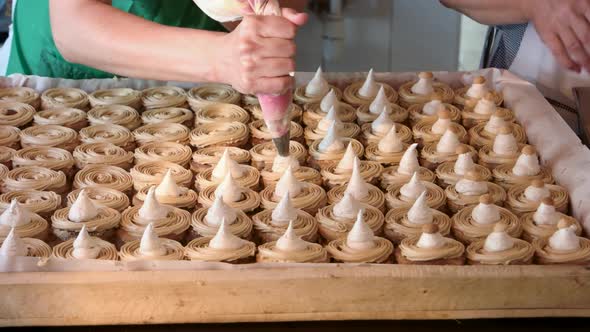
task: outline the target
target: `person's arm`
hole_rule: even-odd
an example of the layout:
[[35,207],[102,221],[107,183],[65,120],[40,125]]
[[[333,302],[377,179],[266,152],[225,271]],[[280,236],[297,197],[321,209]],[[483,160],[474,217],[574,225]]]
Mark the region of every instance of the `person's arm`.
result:
[[[298,12],[304,12],[306,6],[308,2],[308,0],[282,0],[278,1],[280,2],[282,8],[289,8],[293,9]],[[241,21],[237,21],[233,22],[226,22],[222,23],[225,28],[229,31],[233,31],[238,25]]]
[[109,0],[50,0],[50,14],[53,37],[60,52],[66,60],[100,69],[124,76],[149,79],[200,82],[225,82],[246,93],[278,93],[293,85],[288,73],[294,70],[295,45],[293,41],[298,25],[304,24],[307,16],[288,9],[284,10],[283,17],[270,17],[250,16],[245,18],[235,31],[228,33],[212,32],[192,29],[164,26],[124,12],[112,7]]
[[511,24],[532,22],[543,41],[552,52],[559,63],[564,67],[579,72],[583,68],[590,72],[590,0],[453,0],[439,0],[442,4],[461,12],[481,23],[490,25]]

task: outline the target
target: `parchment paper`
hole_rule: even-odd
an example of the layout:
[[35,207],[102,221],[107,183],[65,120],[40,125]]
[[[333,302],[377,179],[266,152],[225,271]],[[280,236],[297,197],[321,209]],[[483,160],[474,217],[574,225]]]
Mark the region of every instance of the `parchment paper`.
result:
[[[557,182],[569,190],[572,214],[584,225],[586,233],[590,232],[590,152],[554,109],[533,85],[504,70],[488,69],[469,73],[451,72],[435,72],[436,78],[456,88],[471,83],[473,76],[485,75],[490,85],[503,92],[506,106],[514,111],[518,120],[524,127],[529,140],[537,149],[543,164],[550,167]],[[0,272],[35,271],[126,271],[149,270],[201,270],[222,269],[230,270],[298,267],[302,268],[322,266],[328,268],[336,264],[259,264],[234,265],[223,263],[210,263],[183,261],[152,261],[130,262],[83,260],[69,261],[53,259],[42,260],[27,257],[11,258],[0,258]],[[154,86],[169,85],[190,88],[199,84],[176,82],[164,82],[129,79],[102,79],[80,80],[57,79],[32,76],[15,75],[0,78],[0,87],[25,86],[41,91],[54,87],[73,87],[80,88],[88,92],[105,88],[128,87],[139,90]],[[366,73],[327,73],[326,77],[333,84],[342,88],[352,82],[364,79]],[[416,73],[376,73],[377,80],[386,82],[397,88],[403,83],[416,77]],[[313,77],[313,73],[296,73],[297,85],[306,83]]]

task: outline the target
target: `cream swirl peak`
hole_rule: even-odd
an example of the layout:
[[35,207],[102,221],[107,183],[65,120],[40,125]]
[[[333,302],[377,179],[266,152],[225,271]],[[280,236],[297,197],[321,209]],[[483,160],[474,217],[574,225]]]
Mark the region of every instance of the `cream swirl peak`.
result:
[[162,241],[158,236],[154,229],[153,223],[149,223],[145,229],[142,235],[140,242],[139,248],[139,252],[142,256],[149,257],[159,257],[163,256],[167,254],[167,249],[162,245]]
[[398,153],[403,151],[404,145],[397,132],[396,126],[392,126],[385,136],[381,139],[379,141],[377,146],[379,151],[385,153]]
[[483,249],[488,252],[500,252],[508,250],[514,248],[515,241],[506,231],[507,225],[503,223],[497,223],[494,227],[493,231],[485,238]]
[[90,198],[85,190],[81,190],[78,196],[74,202],[71,206],[68,212],[68,219],[73,222],[86,222],[93,219],[97,217],[100,213],[99,208],[95,202]]
[[564,219],[561,219],[558,224],[558,229],[549,239],[548,243],[549,247],[555,250],[563,252],[572,252],[580,249],[580,239],[576,233],[576,227]]
[[542,180],[533,180],[529,186],[525,189],[524,193],[524,197],[528,200],[535,202],[541,202],[545,198],[551,197],[551,193],[549,189]]
[[512,127],[506,126],[500,129],[498,133],[493,142],[492,151],[499,155],[513,155],[517,153],[519,148],[517,141],[512,131]]
[[274,194],[278,197],[284,197],[288,193],[292,197],[296,197],[301,193],[303,189],[303,185],[297,179],[294,175],[291,167],[288,167],[279,180],[276,184]]
[[449,127],[442,136],[436,146],[436,151],[440,153],[446,153],[450,154],[455,153],[456,149],[461,145],[459,138],[453,127]]
[[416,244],[417,248],[428,249],[437,249],[442,247],[446,244],[446,239],[440,234],[438,226],[435,224],[427,224],[422,227],[422,233],[419,238]]
[[405,197],[416,200],[418,199],[423,192],[427,191],[427,189],[423,182],[419,178],[418,172],[414,172],[410,180],[400,188],[400,194]]
[[138,211],[138,216],[142,221],[147,222],[157,222],[167,217],[170,207],[160,203],[157,199],[155,193],[155,186],[149,187],[149,189],[147,194],[141,207]]
[[212,178],[220,180],[225,178],[228,170],[234,178],[238,178],[244,175],[243,168],[235,161],[231,158],[229,150],[227,147],[224,151],[222,156],[212,171]]
[[335,122],[336,124],[337,129],[340,129],[344,126],[338,117],[336,109],[333,105],[329,110],[327,114],[318,122],[317,129],[323,131],[328,131],[331,125]]
[[298,159],[294,156],[290,154],[291,155],[285,156],[281,156],[277,154],[274,159],[273,162],[272,168],[272,172],[278,173],[282,173],[283,172],[289,167],[291,167],[293,171],[296,171],[301,168]]
[[466,173],[475,169],[475,164],[472,157],[471,152],[466,146],[461,145],[455,150],[458,156],[456,161],[454,165],[454,172],[458,175],[464,176]]
[[423,191],[418,198],[414,203],[407,213],[407,218],[410,223],[415,224],[429,224],[433,222],[433,214],[431,209],[427,203],[427,191]]
[[371,103],[369,107],[369,112],[373,114],[379,114],[385,111],[388,115],[392,112],[392,108],[391,104],[387,98],[384,87],[382,86],[381,86],[375,98]]
[[325,137],[321,140],[318,146],[318,150],[323,153],[340,152],[345,149],[345,144],[344,142],[338,133],[337,124],[336,122],[332,122]]
[[395,123],[394,122],[389,115],[390,114],[384,110],[386,109],[383,109],[383,110],[377,118],[371,124],[371,132],[377,135],[385,135],[392,128],[390,127],[395,127]]
[[221,220],[225,220],[228,225],[233,224],[237,219],[237,214],[235,210],[224,202],[222,194],[218,196],[216,196],[214,202],[208,210],[204,218],[205,222],[210,226],[218,227],[221,223]]
[[374,98],[378,92],[380,86],[376,81],[374,75],[373,69],[370,69],[370,70],[363,84],[358,91],[359,95],[365,98]]
[[290,193],[286,192],[272,212],[271,217],[271,224],[278,226],[283,226],[297,219],[298,215],[298,210],[293,206],[292,201],[290,197]]
[[355,158],[358,158],[355,151],[354,150],[352,144],[348,144],[346,151],[336,168],[339,170],[343,170],[352,171],[352,170],[354,166]]
[[512,169],[513,174],[519,176],[534,176],[540,173],[541,169],[536,151],[533,146],[526,146],[522,149],[521,153]]
[[433,94],[435,92],[434,85],[434,77],[432,72],[420,72],[418,81],[411,87],[411,92],[415,94],[424,96]]
[[360,167],[360,162],[357,156],[354,161],[352,173],[348,184],[345,191],[345,194],[348,193],[352,195],[355,199],[361,200],[365,198],[369,195],[369,187],[364,179],[361,174]]
[[333,107],[338,111],[340,103],[340,102],[337,95],[333,89],[329,89],[331,90],[322,99],[320,103],[320,110],[325,113],[326,113]]
[[472,219],[478,224],[487,225],[497,223],[501,218],[500,211],[499,207],[494,204],[493,200],[490,195],[486,194],[480,196],[478,205],[473,208],[471,215]]
[[287,252],[293,252],[302,251],[306,249],[310,243],[304,240],[299,236],[295,232],[293,225],[293,221],[290,221],[287,229],[283,235],[276,241],[275,247],[280,250]]
[[218,196],[222,196],[224,201],[227,203],[237,202],[241,200],[243,196],[245,189],[243,188],[236,182],[229,169],[228,169],[226,174],[223,180],[216,189],[214,193],[216,197]]
[[4,240],[0,249],[0,256],[9,257],[18,257],[27,256],[28,250],[23,240],[17,234],[14,227],[12,227],[6,238]]
[[72,257],[79,259],[95,259],[100,255],[101,247],[97,245],[96,241],[97,240],[90,236],[87,230],[86,225],[83,226],[75,240],[73,242],[73,246]]
[[472,84],[466,92],[466,95],[471,98],[479,99],[484,98],[489,91],[490,93],[490,91],[486,84],[486,80],[484,77],[480,76],[475,78]]
[[15,197],[11,202],[8,208],[0,214],[0,225],[11,227],[17,227],[26,225],[30,223],[32,218],[31,213],[25,207],[21,205]]
[[362,207],[361,203],[350,193],[344,193],[343,198],[337,203],[333,207],[332,211],[335,216],[339,218],[352,219],[356,217]]
[[473,196],[482,195],[488,193],[489,189],[486,181],[482,181],[478,173],[470,171],[461,179],[455,184],[455,190],[459,193],[464,195]]
[[226,224],[225,219],[222,219],[221,224],[218,229],[216,235],[210,240],[209,245],[210,248],[221,250],[234,250],[243,247],[246,241],[238,237],[230,232]]
[[491,115],[489,120],[485,123],[484,130],[495,135],[499,133],[500,129],[508,125],[503,116],[501,113],[501,111],[497,110]]
[[172,175],[171,169],[168,169],[159,185],[155,189],[155,194],[157,198],[166,197],[179,197],[182,193],[180,188],[177,184]]
[[356,220],[353,226],[347,236],[346,241],[346,245],[352,249],[361,251],[371,249],[376,246],[375,242],[375,238],[374,234],[372,230],[364,220],[364,216],[363,215],[364,211],[362,209],[358,212]]
[[313,78],[310,80],[305,89],[305,95],[309,97],[316,97],[323,96],[328,92],[330,88],[328,83],[323,76],[321,65],[317,70]]
[[557,225],[561,217],[561,214],[557,212],[554,203],[553,198],[547,197],[542,199],[537,209],[534,213],[532,218],[536,225]]
[[440,135],[444,134],[449,127],[450,127],[452,123],[451,119],[451,115],[449,111],[445,109],[443,110],[438,112],[437,114],[438,118],[437,119],[433,124],[431,128],[431,132],[435,134]]
[[418,143],[413,143],[415,144],[410,145],[403,155],[400,161],[397,171],[398,173],[407,175],[411,175],[418,171],[420,167],[418,159],[417,149]]
[[424,105],[422,109],[422,113],[429,116],[433,116],[437,114],[438,114],[439,111],[446,109],[446,108],[444,104],[440,95],[435,95],[432,100],[424,104]]

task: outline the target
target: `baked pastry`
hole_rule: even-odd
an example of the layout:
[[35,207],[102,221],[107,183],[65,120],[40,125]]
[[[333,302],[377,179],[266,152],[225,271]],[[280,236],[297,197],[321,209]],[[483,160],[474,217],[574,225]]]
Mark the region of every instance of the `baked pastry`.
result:
[[0,195],[0,210],[7,210],[13,199],[17,200],[21,205],[24,208],[33,213],[37,214],[46,220],[49,220],[54,211],[61,207],[61,196],[51,191],[25,190],[18,190],[12,191]]
[[243,187],[237,183],[231,172],[228,170],[222,182],[216,186],[209,186],[202,189],[199,193],[198,202],[201,207],[211,207],[217,197],[221,196],[226,204],[227,204],[231,207],[247,213],[253,212],[257,210],[261,203],[261,194],[251,189]]
[[457,182],[469,172],[473,172],[478,173],[482,181],[490,181],[492,177],[491,171],[487,168],[481,165],[475,164],[473,160],[473,153],[466,145],[460,145],[456,150],[457,157],[456,161],[445,162],[439,165],[436,169],[437,184],[443,188],[456,184]]
[[87,113],[81,110],[72,108],[55,108],[34,113],[34,125],[57,125],[67,127],[78,131],[88,126]]
[[72,238],[53,247],[52,256],[53,258],[62,259],[86,259],[109,260],[118,260],[118,255],[117,250],[115,246],[109,242],[105,241],[100,238],[90,236],[87,231],[86,226],[84,225],[75,239]]
[[43,125],[39,126],[32,126],[20,131],[21,145],[24,148],[32,146],[44,146],[61,148],[68,151],[72,152],[75,147],[79,145],[78,134],[75,130],[66,127],[54,125]]
[[32,106],[33,108],[38,109],[41,103],[40,98],[40,94],[35,90],[31,88],[25,87],[7,87],[0,89],[0,102],[16,102],[28,104]]
[[549,197],[553,199],[555,208],[560,212],[566,214],[568,213],[569,195],[566,189],[563,187],[556,185],[545,184],[542,180],[537,180],[530,181],[530,184],[525,184],[515,185],[508,190],[506,205],[510,209],[517,215],[521,215],[528,212],[534,212],[538,207],[544,198]]
[[495,138],[503,127],[507,126],[512,128],[513,135],[518,143],[522,144],[526,143],[527,139],[524,129],[518,124],[510,122],[506,122],[501,111],[497,111],[493,114],[492,114],[488,121],[480,123],[472,127],[469,131],[470,140],[469,144],[478,149],[486,145],[492,145]]
[[[255,167],[260,170],[273,166],[275,158],[279,155],[273,142],[268,142],[260,144],[256,145],[250,149],[251,161],[251,165]],[[289,151],[289,155],[294,157],[298,161],[300,165],[305,165],[308,154],[307,150],[301,143],[294,141],[290,141]]]
[[142,125],[141,117],[135,109],[131,107],[123,105],[105,105],[95,107],[88,112],[88,120],[91,125],[112,124],[120,125],[129,129],[134,130]]
[[237,91],[229,85],[216,83],[207,83],[191,88],[188,92],[187,96],[188,102],[192,110],[196,112],[200,107],[213,103],[223,103],[239,105],[242,97],[238,91]]
[[554,181],[551,172],[548,168],[540,166],[538,157],[535,148],[529,145],[523,147],[519,156],[515,164],[505,164],[497,166],[493,171],[494,181],[496,183],[507,189],[517,184],[527,184],[536,179],[539,179],[548,184],[552,184]]
[[288,227],[291,227],[293,232],[299,237],[306,241],[313,242],[318,242],[318,223],[312,215],[302,210],[295,207],[292,202],[288,191],[281,199],[276,207],[272,210],[264,210],[256,214],[252,217],[258,240],[262,243],[270,242],[278,240],[284,234]]
[[231,233],[226,225],[225,220],[222,220],[217,232],[214,237],[203,237],[197,238],[189,242],[185,248],[185,254],[187,258],[193,261],[216,262],[223,262],[237,264],[249,263],[254,261],[256,249],[256,245],[252,242],[242,239]]
[[228,149],[226,149],[215,167],[202,171],[195,176],[195,187],[198,191],[210,186],[217,186],[223,181],[228,171],[240,186],[254,190],[258,190],[260,181],[260,172],[255,167],[239,164],[235,161],[231,159],[230,153]]
[[422,72],[418,74],[418,79],[407,82],[402,85],[399,90],[400,104],[403,107],[408,107],[415,104],[423,104],[429,102],[436,95],[442,97],[442,101],[446,103],[452,103],[454,96],[454,92],[449,85],[435,80],[434,76],[432,72]]
[[459,140],[464,143],[467,143],[468,139],[467,132],[464,127],[459,124],[452,122],[450,113],[445,109],[438,112],[436,120],[426,119],[427,120],[422,120],[415,124],[412,130],[414,141],[420,145],[418,146],[424,146],[425,144],[439,141],[448,128],[454,127],[454,132],[457,133]]
[[35,113],[35,109],[31,105],[22,103],[14,102],[0,102],[0,125],[7,126],[12,126],[20,128],[24,128],[32,122]]
[[141,96],[141,92],[139,91],[128,88],[115,88],[111,89],[105,89],[97,90],[91,93],[88,97],[90,103],[93,108],[100,106],[115,105],[122,105],[131,107],[137,110],[140,110],[142,106]]
[[294,92],[293,96],[294,102],[302,106],[309,104],[315,103],[319,103],[325,95],[329,93],[330,90],[333,90],[338,97],[338,99],[341,99],[342,93],[338,88],[334,86],[329,84],[323,76],[322,68],[319,66],[313,78],[305,85],[299,86]]
[[355,223],[345,238],[336,239],[328,243],[326,250],[335,262],[350,263],[373,263],[380,264],[393,262],[392,256],[394,248],[393,244],[384,238],[375,236],[372,230],[364,220],[363,212],[359,210]]
[[446,110],[450,113],[450,117],[452,121],[457,123],[461,123],[461,111],[455,106],[450,103],[444,103],[441,95],[436,93],[430,97],[433,99],[428,102],[424,103],[414,104],[408,107],[409,118],[409,122],[412,127],[418,122],[422,120],[436,120],[439,111]]
[[360,127],[356,124],[351,122],[341,122],[338,117],[334,107],[332,107],[326,114],[324,118],[319,121],[316,127],[306,127],[304,134],[305,141],[308,145],[316,140],[323,139],[326,135],[329,129],[333,122],[335,122],[336,127],[340,136],[350,138],[356,138],[361,131]]
[[62,149],[51,147],[28,147],[20,150],[15,153],[12,159],[12,166],[15,168],[29,166],[36,166],[48,168],[57,171],[62,171],[69,179],[73,178],[74,173],[74,169],[73,169],[75,161],[71,153]]
[[190,132],[189,128],[181,124],[173,123],[154,123],[156,124],[151,124],[140,127],[133,131],[134,138],[139,146],[154,142],[173,142],[183,144],[185,145],[189,143],[190,139]]
[[94,202],[99,205],[114,209],[121,212],[130,206],[130,201],[127,195],[117,190],[105,187],[94,186],[90,186],[81,189],[77,189],[71,192],[67,196],[67,206],[72,206],[76,201],[83,190],[87,196]]
[[[14,155],[15,153],[16,155],[16,150],[13,149],[8,147],[2,146],[0,146],[0,164],[4,166],[5,167],[5,171],[8,172],[8,170],[12,168],[12,159]],[[4,178],[6,174],[0,178],[2,179]]]
[[124,193],[130,197],[133,189],[133,178],[128,172],[121,168],[115,166],[99,165],[89,165],[76,173],[73,183],[73,188],[77,189],[89,187],[104,187],[114,189]]
[[418,144],[414,143],[407,148],[403,153],[398,165],[396,165],[385,168],[381,175],[381,183],[380,185],[383,190],[394,184],[405,183],[410,180],[414,173],[418,173],[418,177],[421,181],[434,182],[435,176],[433,172],[426,168],[419,165],[417,149]]
[[531,264],[535,251],[533,246],[526,241],[515,238],[508,233],[504,223],[496,223],[491,233],[484,239],[471,243],[466,250],[466,255],[468,264],[473,265],[522,265]]
[[228,231],[241,238],[247,239],[251,239],[252,235],[253,223],[251,219],[242,211],[231,207],[225,203],[222,196],[216,196],[213,203],[210,207],[197,209],[192,215],[191,220],[191,230],[189,236],[190,239],[201,237],[213,237],[217,233],[223,219],[224,220]]
[[348,145],[352,145],[352,148],[357,156],[364,153],[363,145],[357,140],[348,138],[344,138],[339,135],[337,128],[337,124],[333,122],[325,137],[323,139],[315,141],[309,146],[309,153],[308,164],[313,167],[319,170],[327,168],[331,166],[336,166],[344,155],[347,149]]
[[[459,134],[454,127],[449,127],[445,132],[438,142],[427,143],[422,150],[420,158],[420,164],[425,167],[433,171],[441,164],[445,162],[453,162],[457,160],[458,156],[456,152],[458,147],[462,145],[459,138]],[[469,146],[466,146],[473,152],[472,156],[477,156],[476,150]]]
[[465,244],[468,244],[480,240],[484,240],[486,236],[492,232],[496,224],[500,223],[505,226],[504,230],[512,237],[519,238],[522,232],[522,226],[520,221],[513,213],[506,209],[496,205],[490,195],[486,194],[479,197],[479,204],[467,206],[459,211],[452,217],[453,225],[453,234],[455,238]]
[[[299,106],[295,104],[291,104],[288,109],[287,113],[289,114],[291,121],[299,123],[302,121],[303,115],[303,109]],[[257,96],[256,98],[255,96],[257,104],[244,107],[250,114],[252,120],[264,120],[262,110],[258,102]],[[243,105],[248,105],[247,103]]]
[[259,104],[258,97],[254,95],[248,94],[242,94],[241,97],[241,101],[242,105],[247,106],[259,106]]
[[327,252],[320,244],[309,242],[303,239],[296,232],[293,226],[293,222],[289,222],[287,229],[277,240],[263,244],[258,247],[258,253],[256,257],[257,262],[278,263],[329,263],[329,258]]
[[146,89],[141,92],[141,98],[143,106],[146,110],[173,107],[179,107],[183,108],[188,106],[186,93],[182,88],[171,86],[163,86],[159,87],[155,87]]
[[353,226],[357,218],[358,213],[362,211],[364,220],[371,230],[378,236],[383,233],[384,216],[382,211],[370,205],[364,204],[360,202],[350,193],[345,193],[341,200],[337,203],[326,206],[320,209],[316,215],[317,220],[319,224],[319,232],[323,238],[327,243],[337,239],[344,239]]
[[169,142],[151,142],[143,145],[135,149],[134,155],[136,164],[147,162],[160,161],[165,161],[174,163],[186,168],[188,167],[192,156],[192,151],[190,147],[179,143]]
[[443,237],[439,231],[439,227],[435,224],[427,224],[422,226],[422,232],[420,236],[410,237],[403,239],[401,243],[395,250],[395,258],[399,264],[428,265],[463,265],[465,260],[464,255],[465,248],[463,244],[453,239],[449,238]]
[[0,238],[5,237],[14,229],[19,237],[36,238],[42,240],[46,240],[49,234],[49,230],[47,221],[37,214],[32,212],[18,202],[17,199],[13,198],[10,203],[10,204],[0,215]]
[[88,94],[84,90],[73,88],[53,88],[44,91],[41,96],[41,106],[42,110],[56,108],[74,108],[82,110],[88,110],[89,104]]
[[327,200],[326,193],[323,188],[312,183],[300,182],[294,175],[290,165],[285,171],[276,185],[272,185],[265,188],[260,192],[262,202],[261,206],[265,209],[275,209],[282,197],[289,193],[292,199],[293,206],[314,216],[318,209],[326,205]]
[[322,100],[321,102],[307,105],[303,113],[302,118],[303,123],[309,127],[315,128],[322,119],[326,116],[330,109],[334,108],[338,119],[339,119],[343,122],[354,122],[356,119],[356,111],[354,107],[339,100],[335,92],[332,89]]
[[2,182],[7,175],[9,171],[9,168],[3,164],[0,164],[0,183]]
[[466,105],[465,105],[461,114],[463,124],[468,130],[479,124],[489,122],[494,116],[496,120],[492,121],[492,125],[501,118],[506,123],[513,123],[515,120],[515,116],[513,112],[508,109],[498,107],[495,102],[493,94],[488,94],[478,101],[468,101]]
[[1,188],[3,193],[20,190],[40,190],[53,191],[60,195],[64,195],[69,191],[69,187],[66,175],[60,171],[55,171],[44,167],[34,166],[22,166],[9,171],[4,180]]
[[120,227],[117,233],[117,237],[121,244],[135,240],[140,239],[145,230],[148,225],[152,224],[155,232],[160,236],[180,242],[184,239],[186,232],[190,226],[191,216],[188,211],[159,203],[155,194],[155,185],[149,189],[144,202],[141,206],[131,206],[122,213]]
[[468,206],[478,204],[481,196],[488,194],[491,200],[495,204],[502,205],[506,198],[506,193],[504,189],[498,185],[484,180],[480,174],[474,171],[469,171],[458,181],[453,185],[448,186],[443,193],[446,195],[448,208],[453,214]]
[[239,106],[233,104],[217,103],[209,103],[200,106],[199,108],[195,110],[195,117],[194,122],[195,128],[203,124],[207,124],[223,122],[238,122],[246,124],[249,122],[250,118],[248,112]]
[[361,142],[365,145],[372,143],[377,143],[390,131],[392,127],[395,127],[398,135],[403,142],[409,144],[413,142],[411,129],[404,125],[393,122],[389,116],[383,111],[377,118],[376,120],[371,123],[366,123],[361,126],[362,133],[360,138]]
[[166,108],[152,109],[141,113],[141,119],[143,124],[168,123],[177,123],[189,127],[193,126],[194,113],[190,110],[185,108],[171,107]]
[[390,209],[410,208],[425,190],[427,192],[426,196],[428,206],[437,210],[443,210],[446,202],[446,198],[443,190],[435,184],[433,183],[420,180],[416,171],[407,183],[396,183],[387,188],[387,192],[385,195],[386,205]]
[[389,117],[393,122],[402,123],[406,121],[408,117],[408,110],[402,107],[392,103],[388,100],[384,88],[381,87],[374,100],[369,104],[364,104],[358,107],[356,114],[359,125],[375,121],[381,113],[386,112]]
[[[175,207],[190,210],[194,209],[196,205],[198,197],[197,193],[189,188],[178,186],[173,177],[171,169],[168,169],[160,182],[155,189],[155,195],[158,201],[164,204]],[[146,198],[149,191],[150,186],[145,186],[133,197],[133,204],[137,206],[142,205]]]
[[157,185],[161,182],[168,171],[171,171],[174,181],[178,184],[184,187],[191,187],[193,176],[192,172],[174,163],[162,161],[158,161],[154,162],[147,162],[138,164],[130,170],[130,174],[133,179],[133,186],[136,191],[141,191],[142,188]]
[[544,265],[555,264],[580,265],[587,266],[590,262],[590,240],[576,235],[576,227],[572,225],[566,220],[562,219],[558,224],[558,230],[547,239],[536,239],[533,243],[535,250],[535,263]]
[[455,91],[454,103],[458,105],[466,105],[469,100],[477,101],[480,100],[486,96],[492,96],[489,99],[499,106],[503,103],[503,97],[501,93],[490,89],[487,84],[485,77],[479,76],[475,77],[471,85],[460,88]]
[[134,159],[134,154],[110,143],[84,143],[76,147],[72,155],[75,160],[77,169],[81,169],[89,165],[110,165],[119,167],[128,170],[132,167]]
[[87,226],[93,236],[99,237],[107,241],[114,239],[116,229],[121,221],[121,215],[117,210],[96,204],[83,189],[78,195],[75,202],[71,206],[55,211],[51,219],[53,233],[61,242],[77,236],[83,226]]
[[421,235],[423,225],[430,224],[436,224],[439,228],[440,233],[444,236],[450,234],[451,223],[451,219],[445,214],[428,206],[427,195],[427,191],[423,191],[410,208],[394,209],[390,210],[385,217],[385,225],[384,230],[385,236],[395,244],[399,244],[404,239],[408,237],[415,237]]
[[247,164],[250,162],[251,158],[249,151],[234,147],[209,147],[207,148],[199,149],[193,153],[191,165],[190,167],[193,173],[197,174],[207,169],[214,167],[222,156],[226,149],[227,149],[232,160],[240,164]]
[[343,94],[344,101],[356,107],[371,103],[377,95],[380,88],[383,87],[386,97],[390,102],[395,104],[398,99],[398,93],[389,84],[377,82],[374,76],[373,69],[371,69],[364,81],[358,81],[353,83],[346,87]]
[[385,166],[391,166],[398,165],[402,158],[405,152],[408,148],[408,144],[402,142],[398,134],[395,126],[392,126],[386,135],[376,143],[371,143],[366,146],[365,151],[365,156],[368,160],[377,162]]
[[523,227],[523,239],[532,242],[536,239],[541,238],[545,239],[550,237],[557,229],[558,222],[563,219],[568,221],[573,226],[575,226],[577,235],[581,235],[583,229],[580,223],[574,218],[557,211],[553,199],[549,197],[545,197],[541,202],[535,212],[530,212],[523,214],[521,218]]
[[478,163],[492,170],[499,165],[508,164],[514,164],[518,158],[521,148],[513,135],[511,127],[506,126],[500,129],[498,135],[494,138],[493,145],[485,145],[479,150],[478,157]]
[[190,144],[194,147],[198,149],[209,147],[231,146],[238,147],[243,147],[247,145],[249,141],[249,129],[246,124],[239,122],[220,122],[216,123],[209,123],[200,125],[190,132]]
[[1,241],[0,252],[0,257],[29,257],[48,258],[51,254],[51,247],[41,240],[33,238],[22,238],[15,232],[15,228],[12,228],[8,235]]
[[141,239],[128,242],[122,245],[119,254],[120,260],[125,261],[152,260],[182,260],[184,256],[184,248],[180,242],[164,238],[162,240],[155,231],[152,223],[149,223],[143,233]]
[[10,148],[17,150],[20,149],[20,131],[17,127],[6,125],[0,125],[0,146]]
[[379,188],[366,182],[361,175],[360,165],[355,162],[350,179],[346,185],[337,185],[328,192],[328,204],[334,204],[342,199],[346,193],[353,195],[355,199],[359,200],[360,202],[377,208],[384,213],[385,209],[385,196]]
[[[255,145],[271,141],[273,137],[265,123],[264,120],[256,120],[248,124],[251,135],[251,144]],[[291,121],[289,135],[290,133],[290,139],[297,141],[301,143],[304,141],[304,130],[300,125],[295,122]]]
[[312,183],[321,186],[323,183],[321,175],[319,171],[310,167],[300,166],[299,161],[291,155],[284,157],[277,155],[274,159],[273,163],[271,167],[266,167],[260,171],[263,188],[277,183],[287,168],[291,167],[294,175],[298,181]]
[[349,181],[355,166],[359,168],[361,177],[367,182],[376,185],[378,184],[380,176],[384,168],[379,163],[370,161],[361,161],[355,154],[354,150],[352,149],[352,145],[348,145],[346,152],[338,164],[334,166],[329,166],[321,171],[325,186],[330,189],[338,185],[343,185]]
[[135,142],[135,138],[131,131],[124,127],[116,125],[94,125],[96,126],[91,126],[81,129],[79,133],[79,137],[82,143],[100,143],[98,142],[110,143],[120,147],[127,151],[134,151],[136,146]]

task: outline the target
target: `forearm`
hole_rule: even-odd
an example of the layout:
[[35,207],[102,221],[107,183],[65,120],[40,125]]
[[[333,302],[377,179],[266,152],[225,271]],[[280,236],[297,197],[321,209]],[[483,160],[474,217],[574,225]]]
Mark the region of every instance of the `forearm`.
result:
[[216,60],[224,46],[222,40],[225,33],[211,32],[198,30],[164,26],[121,11],[108,4],[94,0],[51,0],[50,8],[52,32],[59,51],[67,60],[124,76],[148,79],[185,81],[215,81],[220,79],[216,73]]
[[521,23],[525,23],[530,21],[530,9],[534,4],[535,0],[439,0],[443,5],[456,10],[483,24],[490,25],[514,24]]

